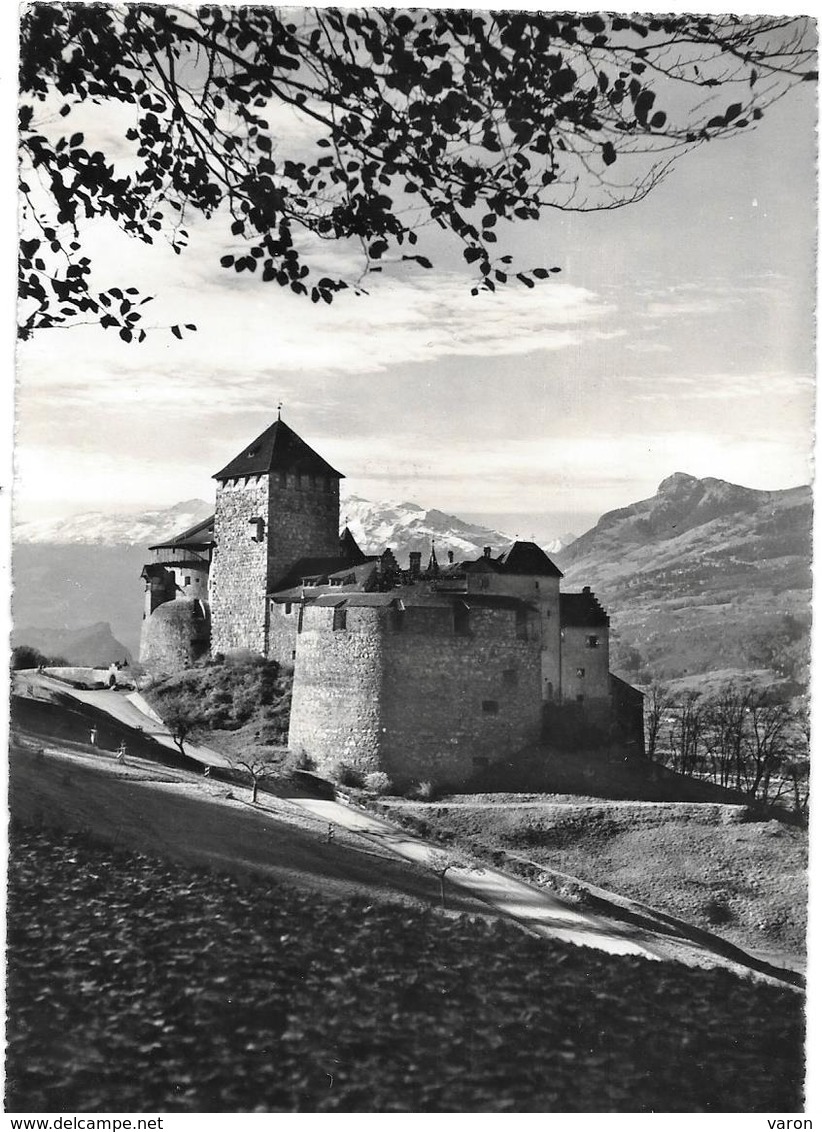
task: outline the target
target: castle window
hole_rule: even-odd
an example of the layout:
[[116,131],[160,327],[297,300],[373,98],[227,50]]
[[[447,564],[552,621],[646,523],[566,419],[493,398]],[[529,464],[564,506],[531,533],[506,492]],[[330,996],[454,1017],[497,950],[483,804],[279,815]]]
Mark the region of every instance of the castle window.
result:
[[298,616],[297,632],[301,633],[303,629],[304,611],[304,605],[301,604]]
[[185,576],[184,579],[184,585],[188,586],[189,585],[191,584],[191,576]]
[[576,676],[579,678],[585,678],[585,667],[578,667],[576,670]]
[[502,676],[504,685],[515,686],[518,681],[518,675],[516,667],[503,670]]
[[259,516],[249,519],[249,524],[254,527],[254,531],[251,536],[253,541],[262,542],[263,540],[265,528],[265,522],[264,518]]
[[467,604],[463,602],[458,602],[453,607],[453,627],[455,635],[467,636],[470,635],[470,610]]
[[586,643],[586,647],[591,649],[599,647],[599,637],[595,635],[587,636]]
[[347,627],[347,613],[346,609],[340,606],[336,606],[333,611],[333,630],[345,630]]
[[283,607],[283,611],[285,615],[290,615],[292,611],[292,603],[286,602]]
[[516,635],[519,640],[528,640],[528,619],[527,610],[519,607],[516,611]]
[[499,703],[495,700],[482,700],[482,711],[484,714],[495,715],[499,713]]

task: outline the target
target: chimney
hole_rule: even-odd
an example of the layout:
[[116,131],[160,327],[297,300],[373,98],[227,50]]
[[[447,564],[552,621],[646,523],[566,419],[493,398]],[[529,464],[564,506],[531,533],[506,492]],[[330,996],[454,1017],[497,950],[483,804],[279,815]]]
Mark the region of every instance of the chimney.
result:
[[453,564],[454,560],[454,553],[451,549],[448,552],[448,560],[449,564]]
[[591,587],[587,585],[583,587],[582,592],[584,594],[590,594],[591,592]]
[[412,578],[416,578],[419,577],[421,570],[421,552],[417,551],[412,551],[409,555],[409,570]]
[[491,546],[484,546],[483,551],[483,555],[486,559],[491,557]]

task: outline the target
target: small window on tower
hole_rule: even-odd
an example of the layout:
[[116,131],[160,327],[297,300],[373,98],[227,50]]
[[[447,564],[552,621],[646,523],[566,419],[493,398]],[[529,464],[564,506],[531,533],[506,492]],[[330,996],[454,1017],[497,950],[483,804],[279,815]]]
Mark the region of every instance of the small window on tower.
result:
[[292,611],[292,603],[286,602],[283,607],[285,615],[290,615]]
[[495,700],[482,700],[482,710],[484,714],[496,715],[499,711],[499,703]]
[[265,521],[263,517],[258,516],[249,520],[249,523],[252,527],[252,540],[258,542],[263,542],[265,527]]
[[587,636],[586,647],[593,649],[599,647],[599,637],[595,635]]
[[576,670],[576,676],[579,678],[585,678],[585,667],[578,667]]
[[333,630],[345,630],[347,627],[347,611],[339,606],[334,608],[333,615]]

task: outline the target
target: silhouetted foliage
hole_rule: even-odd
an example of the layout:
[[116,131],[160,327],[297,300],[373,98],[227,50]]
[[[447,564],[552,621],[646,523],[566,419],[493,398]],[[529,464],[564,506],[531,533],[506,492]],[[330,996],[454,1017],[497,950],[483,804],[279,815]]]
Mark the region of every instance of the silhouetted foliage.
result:
[[[186,246],[188,217],[221,215],[231,234],[219,264],[328,304],[346,286],[361,291],[366,273],[380,271],[389,257],[428,270],[433,261],[415,249],[422,226],[434,224],[455,238],[474,274],[473,290],[492,290],[515,279],[529,288],[559,269],[549,264],[517,266],[497,247],[500,221],[530,221],[547,209],[611,209],[643,198],[679,156],[703,142],[733,135],[752,124],[795,83],[814,77],[813,26],[804,18],[546,13],[508,11],[294,8],[34,3],[24,10],[21,24],[20,109],[22,233],[20,257],[21,337],[45,328],[91,322],[116,330],[124,341],[143,340],[143,298],[132,285],[100,288],[80,234],[88,219],[105,217],[145,244],[165,236],[177,253]],[[315,255],[322,241],[350,241],[362,253],[359,279],[330,274]],[[196,326],[170,326],[176,338]]]

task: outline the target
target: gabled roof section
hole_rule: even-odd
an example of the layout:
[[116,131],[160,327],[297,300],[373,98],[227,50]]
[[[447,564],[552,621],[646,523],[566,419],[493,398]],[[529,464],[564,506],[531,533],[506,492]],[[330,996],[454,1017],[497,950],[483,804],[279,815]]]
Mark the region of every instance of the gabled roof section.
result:
[[274,471],[293,471],[303,474],[316,474],[332,476],[340,479],[345,477],[334,469],[283,421],[278,419],[221,470],[212,477],[219,480],[245,476],[265,474]]
[[511,574],[562,577],[562,573],[539,546],[533,542],[527,541],[517,541],[500,557],[499,561],[503,568],[503,572]]
[[593,593],[586,589],[579,593],[560,593],[560,622],[562,627],[578,627],[589,628],[609,626],[609,617]]
[[214,514],[204,520],[166,541],[150,546],[149,550],[188,547],[201,549],[214,545]]

